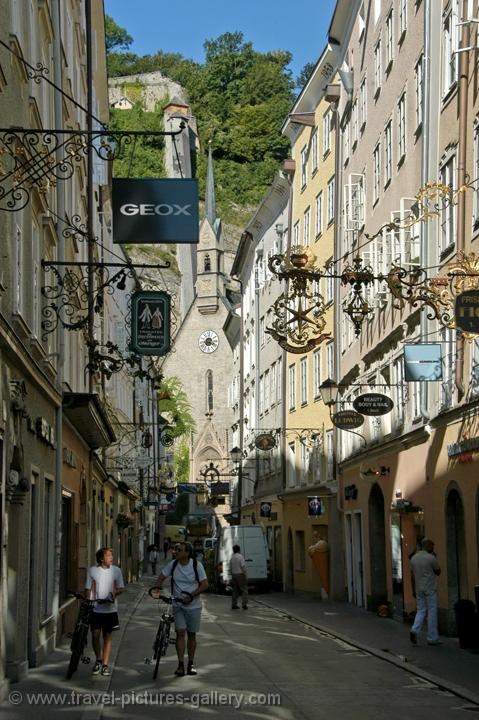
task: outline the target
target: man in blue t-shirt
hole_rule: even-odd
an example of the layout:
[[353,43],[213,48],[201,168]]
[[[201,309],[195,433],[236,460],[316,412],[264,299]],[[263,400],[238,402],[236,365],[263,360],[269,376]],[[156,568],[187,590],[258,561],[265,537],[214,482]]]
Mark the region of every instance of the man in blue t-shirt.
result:
[[178,667],[174,675],[185,676],[184,659],[186,633],[187,637],[188,663],[187,675],[197,675],[194,665],[194,658],[196,647],[196,635],[200,628],[202,602],[199,595],[207,589],[208,583],[203,565],[193,558],[193,549],[191,543],[183,542],[175,545],[176,557],[165,566],[157,580],[156,586],[160,588],[166,578],[172,576],[172,595],[181,600],[181,605],[174,606],[174,613],[176,636],[176,647],[178,659]]

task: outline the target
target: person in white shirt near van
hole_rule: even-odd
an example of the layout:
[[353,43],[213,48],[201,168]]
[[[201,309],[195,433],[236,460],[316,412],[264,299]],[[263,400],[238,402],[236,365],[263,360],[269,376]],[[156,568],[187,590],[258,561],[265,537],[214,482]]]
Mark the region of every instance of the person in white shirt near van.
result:
[[232,577],[232,609],[239,609],[238,602],[239,597],[241,596],[242,602],[242,607],[245,611],[248,607],[248,585],[247,568],[245,560],[241,553],[241,549],[239,545],[233,545],[233,554],[230,561],[230,566]]

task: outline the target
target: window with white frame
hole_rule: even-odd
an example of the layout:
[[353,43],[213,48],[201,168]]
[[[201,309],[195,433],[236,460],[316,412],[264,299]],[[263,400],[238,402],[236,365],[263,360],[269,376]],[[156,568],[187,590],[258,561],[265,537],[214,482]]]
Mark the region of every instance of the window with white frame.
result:
[[330,482],[334,480],[334,466],[333,443],[333,432],[331,429],[326,431],[325,436],[325,450],[326,454],[327,476],[327,481]]
[[[441,252],[445,251],[454,245],[456,228],[457,206],[446,200],[442,203],[441,216]],[[441,167],[441,182],[454,190],[455,186],[456,168],[456,157],[453,153]]]
[[325,279],[326,284],[325,293],[325,300],[326,304],[333,302],[334,296],[334,279],[332,276],[334,273],[333,258],[331,257],[326,261],[325,266],[327,269],[327,273]]
[[456,335],[455,330],[448,328],[442,328],[441,332],[442,348],[443,355],[442,364],[443,373],[441,387],[441,409],[449,409],[452,405],[454,397],[455,368],[456,352]]
[[270,371],[266,370],[264,374],[264,411],[267,412],[271,404],[270,391]]
[[25,261],[24,256],[23,227],[23,211],[14,213],[14,265],[13,270],[14,274],[13,281],[14,300],[13,307],[15,313],[23,314],[24,308],[24,301],[23,292],[25,283],[24,272]]
[[282,384],[283,380],[282,375],[282,358],[278,358],[277,363],[277,372],[276,397],[278,402],[280,402],[282,398]]
[[277,367],[275,362],[271,364],[270,373],[270,404],[273,405],[276,403],[277,383]]
[[404,359],[402,355],[394,360],[393,365],[393,386],[395,405],[395,416],[397,427],[401,427],[404,423]]
[[312,134],[311,141],[311,171],[312,175],[317,171],[318,165],[318,129],[319,128],[315,127]]
[[399,35],[398,42],[401,42],[406,31],[407,27],[407,0],[399,0]]
[[33,336],[38,339],[40,336],[41,321],[40,317],[41,309],[41,272],[40,249],[40,235],[37,223],[33,220],[32,227],[32,269],[33,293],[31,311],[31,325]]
[[323,117],[323,155],[325,155],[330,151],[331,147],[331,127],[332,123],[331,116],[331,111],[328,109]]
[[419,59],[415,66],[415,84],[416,106],[416,129],[420,127],[423,121],[423,61],[424,57],[422,53]]
[[306,482],[309,470],[309,451],[306,445],[302,442],[300,442],[300,467],[301,481],[302,483]]
[[300,229],[299,221],[298,221],[294,224],[293,229],[293,245],[295,246],[299,245],[299,241]]
[[363,129],[366,123],[367,119],[367,87],[366,76],[362,82],[360,86],[359,95],[359,122],[361,130]]
[[421,382],[413,382],[409,384],[409,388],[411,399],[411,405],[412,419],[418,419],[421,415]]
[[289,406],[290,410],[295,409],[296,405],[296,366],[297,365],[293,364],[289,366]]
[[456,82],[458,77],[457,43],[458,37],[457,25],[458,15],[458,5],[457,0],[453,0],[447,10],[443,17],[442,51],[443,83],[442,81],[443,96],[447,95]]
[[335,178],[333,177],[328,181],[327,190],[328,195],[327,200],[328,203],[327,208],[327,221],[328,225],[334,221],[335,194]]
[[264,377],[262,374],[259,379],[259,412],[261,416],[264,412],[264,398],[265,400],[264,391]]
[[328,379],[333,379],[334,375],[334,347],[333,342],[329,342],[326,347],[326,374]]
[[308,147],[304,146],[301,151],[301,187],[304,188],[307,183],[307,148]]
[[386,73],[389,73],[393,62],[394,56],[394,38],[393,15],[393,11],[391,10],[386,19],[386,56],[385,69]]
[[382,68],[381,45],[381,41],[379,40],[374,49],[374,86],[375,96],[379,93],[381,87],[382,79]]
[[[474,169],[473,176],[476,181],[479,177],[479,118],[477,118],[474,127],[473,139]],[[475,183],[473,194],[473,224],[476,229],[479,225],[479,181]]]
[[381,166],[380,157],[381,147],[379,142],[375,148],[373,152],[373,205],[379,200],[380,189],[381,175]]
[[479,338],[476,337],[471,344],[471,367],[470,384],[469,388],[472,396],[477,396],[479,393]]
[[404,92],[400,98],[397,106],[398,128],[398,166],[405,156],[406,152],[406,95]]
[[365,11],[364,2],[363,2],[360,7],[358,14],[358,27],[359,41],[361,41],[364,34],[365,26],[366,26],[365,19]]
[[322,234],[323,220],[323,193],[322,191],[316,196],[315,203],[315,238]]
[[343,159],[345,166],[348,162],[350,157],[350,124],[348,120],[343,128],[342,132],[343,142]]
[[376,25],[378,21],[381,14],[381,0],[373,0],[374,10],[374,21]]
[[392,119],[387,124],[385,129],[384,136],[384,183],[385,187],[391,182],[392,176]]
[[308,400],[308,374],[307,357],[301,358],[300,367],[301,394],[301,405],[307,404]]
[[265,344],[265,318],[264,316],[260,318],[260,345],[262,348]]
[[304,211],[303,222],[303,245],[307,247],[310,243],[310,206]]
[[352,128],[352,143],[354,149],[358,141],[359,135],[359,120],[358,116],[359,112],[358,103],[357,97],[353,103],[352,110],[352,122],[351,120]]
[[314,377],[313,381],[314,387],[314,399],[320,398],[321,394],[320,391],[321,381],[321,349],[316,349],[313,354],[313,369]]
[[288,464],[287,468],[288,474],[289,487],[294,487],[296,483],[296,445],[294,441],[288,443]]

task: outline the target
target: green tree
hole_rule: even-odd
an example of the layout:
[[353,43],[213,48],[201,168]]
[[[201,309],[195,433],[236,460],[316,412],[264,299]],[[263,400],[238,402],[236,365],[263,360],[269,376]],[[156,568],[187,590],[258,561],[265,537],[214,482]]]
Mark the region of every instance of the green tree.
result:
[[133,41],[133,37],[128,34],[127,30],[118,25],[111,16],[105,14],[105,34],[106,50],[109,54],[113,49],[127,50]]
[[301,90],[306,84],[310,77],[317,63],[311,62],[307,62],[303,67],[299,75],[296,79],[296,87]]

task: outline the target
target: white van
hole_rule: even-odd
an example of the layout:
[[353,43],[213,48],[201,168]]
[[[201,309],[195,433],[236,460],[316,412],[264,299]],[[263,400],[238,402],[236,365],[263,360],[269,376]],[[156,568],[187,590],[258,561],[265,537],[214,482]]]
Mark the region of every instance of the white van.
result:
[[258,525],[239,525],[222,528],[216,548],[216,560],[218,588],[221,593],[231,586],[231,578],[230,562],[233,552],[233,546],[238,544],[247,564],[248,585],[269,589],[270,581],[270,563],[268,546],[264,529]]

